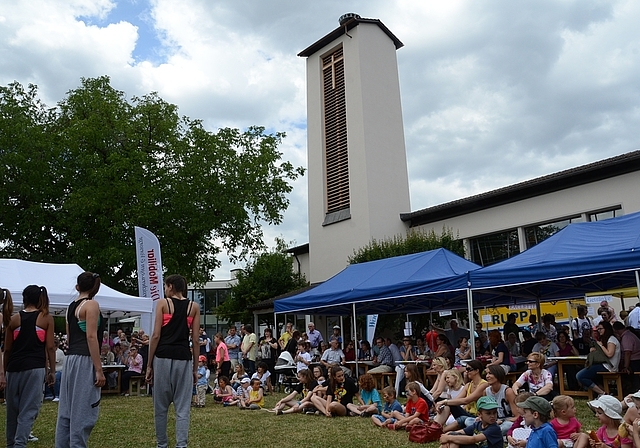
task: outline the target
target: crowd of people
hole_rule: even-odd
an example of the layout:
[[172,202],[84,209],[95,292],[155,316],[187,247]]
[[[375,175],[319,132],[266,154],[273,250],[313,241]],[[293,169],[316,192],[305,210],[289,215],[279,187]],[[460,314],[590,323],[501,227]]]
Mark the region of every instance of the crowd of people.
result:
[[[596,319],[586,317],[586,307],[578,306],[578,316],[565,325],[556,325],[553,315],[545,315],[539,324],[534,316],[525,329],[515,324],[516,315],[509,315],[503,330],[484,331],[481,325],[475,325],[475,350],[471,350],[470,333],[453,318],[448,329],[435,326],[416,339],[405,335],[396,345],[388,338],[376,337],[373,343],[343,339],[340,327],[335,325],[327,342],[312,321],[302,333],[289,322],[277,340],[269,327],[258,338],[251,325],[231,326],[225,336],[218,332],[211,340],[200,322],[199,304],[187,300],[186,280],[180,275],[167,276],[164,287],[165,298],[157,303],[153,333],[150,337],[142,331],[109,335],[97,301],[93,300],[100,287],[100,276],[88,271],[77,277],[77,297],[66,310],[67,334],[55,336],[46,287],[31,284],[23,290],[22,311],[14,314],[11,293],[2,289],[1,316],[5,336],[0,373],[0,388],[5,392],[7,412],[6,446],[25,446],[42,402],[42,384],[46,384],[46,397],[59,403],[55,438],[57,447],[85,447],[98,418],[101,388],[116,386],[118,377],[103,372],[107,365],[123,365],[120,393],[126,394],[130,377],[142,375],[152,389],[157,447],[168,447],[167,423],[170,403],[175,404],[176,446],[187,446],[191,407],[205,407],[207,393],[212,394],[214,403],[249,410],[265,409],[265,398],[283,378],[274,368],[281,353],[288,353],[297,377],[289,393],[267,410],[279,415],[304,412],[329,417],[354,416],[369,417],[373,425],[395,430],[430,424],[430,436],[447,448],[475,444],[488,448],[501,446],[505,439],[512,448],[544,444],[566,448],[602,448],[593,441],[617,448],[639,446],[640,388],[635,373],[640,372],[640,342],[633,321],[640,325],[640,304],[619,316],[603,302]],[[571,397],[557,394],[558,382],[555,356],[588,355],[585,367],[567,375],[568,387],[592,389],[598,397],[588,403],[602,426],[590,437],[580,429]],[[598,383],[598,372],[618,372],[625,377],[626,398],[622,402],[605,394]],[[377,391],[374,375],[395,372],[395,383]],[[425,378],[417,365],[406,361],[423,361],[430,365]],[[356,360],[367,361],[368,373],[347,363]],[[513,384],[507,384],[507,373],[518,371]],[[525,358],[524,369],[518,372],[521,357]],[[404,407],[397,401],[403,395],[407,398]]]

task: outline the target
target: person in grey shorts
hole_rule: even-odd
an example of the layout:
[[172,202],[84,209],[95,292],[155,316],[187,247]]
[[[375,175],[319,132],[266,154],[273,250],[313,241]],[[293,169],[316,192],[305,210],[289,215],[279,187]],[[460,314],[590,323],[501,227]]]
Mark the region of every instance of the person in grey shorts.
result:
[[87,447],[90,434],[98,419],[101,396],[101,389],[106,383],[100,356],[100,345],[105,326],[105,320],[100,311],[99,305],[93,298],[97,293],[101,284],[99,274],[84,272],[78,276],[76,289],[79,293],[78,298],[70,304],[67,310],[67,328],[69,347],[62,374],[56,433],[56,448]]

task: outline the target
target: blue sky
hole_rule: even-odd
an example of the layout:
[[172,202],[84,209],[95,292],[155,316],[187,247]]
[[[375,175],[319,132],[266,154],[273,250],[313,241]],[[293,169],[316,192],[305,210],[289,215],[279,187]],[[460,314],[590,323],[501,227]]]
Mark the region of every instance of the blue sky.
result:
[[[306,116],[305,61],[296,54],[338,26],[338,18],[347,11],[380,20],[406,45],[397,52],[411,196],[411,210],[416,210],[638,149],[640,137],[640,2],[629,0],[581,0],[517,2],[510,0],[456,0],[445,2],[414,0],[376,0],[305,2],[297,0],[266,1],[152,0],[20,0],[0,3],[0,83],[36,83],[46,103],[53,105],[70,89],[77,87],[82,77],[109,75],[114,86],[132,96],[157,91],[162,98],[179,106],[180,113],[202,120],[208,128],[259,126],[288,133],[281,149],[287,161],[306,167]],[[290,207],[281,226],[265,228],[265,241],[271,245],[278,235],[299,245],[307,242],[307,178],[295,182]],[[226,278],[231,265],[225,259],[216,276]]]

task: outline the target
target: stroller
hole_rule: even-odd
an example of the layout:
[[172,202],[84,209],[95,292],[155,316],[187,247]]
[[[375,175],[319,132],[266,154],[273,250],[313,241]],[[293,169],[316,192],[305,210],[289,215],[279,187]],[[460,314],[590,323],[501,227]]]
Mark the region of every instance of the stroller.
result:
[[284,392],[288,394],[292,392],[294,386],[298,385],[299,382],[297,378],[297,367],[293,358],[289,352],[283,351],[279,356],[274,367],[276,372],[279,374],[279,388],[284,386]]

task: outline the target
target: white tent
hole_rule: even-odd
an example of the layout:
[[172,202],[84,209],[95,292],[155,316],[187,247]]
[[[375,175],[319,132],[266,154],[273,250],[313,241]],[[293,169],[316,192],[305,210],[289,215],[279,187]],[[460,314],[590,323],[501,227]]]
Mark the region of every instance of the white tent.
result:
[[[81,267],[75,264],[65,264],[43,263],[12,259],[0,259],[0,287],[8,289],[12,294],[15,307],[20,307],[22,300],[22,292],[26,286],[33,284],[46,287],[50,300],[50,308],[53,314],[59,315],[78,296],[75,288],[77,276],[84,271]],[[105,316],[114,317],[120,317],[134,315],[142,315],[142,320],[150,323],[153,304],[152,299],[127,295],[102,284],[98,293],[95,298],[99,302],[101,310]]]

